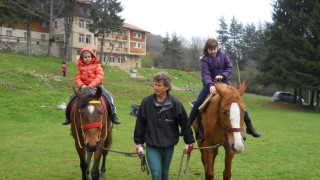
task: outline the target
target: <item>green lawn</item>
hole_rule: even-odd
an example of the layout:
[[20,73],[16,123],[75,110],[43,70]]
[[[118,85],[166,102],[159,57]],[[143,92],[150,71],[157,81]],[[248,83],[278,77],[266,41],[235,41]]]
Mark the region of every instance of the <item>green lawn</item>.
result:
[[[0,179],[18,180],[23,179],[81,179],[81,173],[79,165],[79,159],[74,146],[74,141],[70,133],[70,126],[62,126],[61,123],[65,120],[64,112],[55,108],[62,102],[67,103],[73,87],[76,68],[75,63],[67,63],[67,77],[62,77],[61,67],[62,59],[42,56],[36,56],[28,57],[24,55],[0,51]],[[320,150],[319,139],[320,113],[286,108],[277,109],[266,105],[272,103],[272,98],[250,94],[245,94],[243,98],[256,129],[263,135],[259,139],[248,135],[245,144],[245,149],[243,153],[235,155],[232,166],[232,179],[246,180],[251,179],[280,180],[301,180],[320,179]],[[139,104],[143,97],[153,93],[153,87],[147,87],[147,82],[152,80],[152,76],[159,71],[166,71],[170,73],[175,86],[182,90],[174,90],[170,92],[182,101],[189,114],[190,108],[188,102],[196,98],[201,88],[201,79],[192,73],[170,70],[148,69],[140,68],[136,69],[146,78],[130,78],[128,74],[115,67],[103,67],[105,71],[104,87],[114,94],[116,100],[117,112],[122,124],[114,126],[112,150],[135,153],[135,145],[133,141],[133,133],[135,122],[135,117],[130,115],[131,104]],[[140,171],[140,161],[138,157],[130,157],[114,153],[107,155],[106,174],[107,179],[152,179],[146,173]],[[199,151],[195,150],[191,156],[188,172],[188,179],[205,179]],[[170,179],[177,179],[184,142],[180,137],[180,143],[176,146],[170,170]],[[216,159],[215,178],[221,180],[224,167],[224,151],[220,147],[220,153]],[[183,90],[187,86],[197,91],[194,93]]]

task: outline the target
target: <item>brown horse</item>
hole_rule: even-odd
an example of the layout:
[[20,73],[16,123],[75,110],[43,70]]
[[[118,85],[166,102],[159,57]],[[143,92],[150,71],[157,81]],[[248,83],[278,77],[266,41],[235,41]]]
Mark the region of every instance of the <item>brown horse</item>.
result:
[[[214,162],[216,157],[218,153],[218,148],[204,148],[206,147],[215,146],[222,143],[225,150],[225,168],[223,174],[223,179],[228,180],[231,178],[231,166],[233,157],[235,153],[240,153],[244,150],[244,146],[242,134],[242,130],[244,119],[245,106],[241,98],[246,88],[246,81],[243,81],[239,90],[232,86],[220,83],[216,83],[215,85],[217,92],[211,99],[202,115],[204,142],[198,142],[198,145],[201,152],[201,157],[205,172],[205,177],[209,180],[214,179]],[[198,121],[196,119],[193,124],[193,128],[196,129]]]
[[[77,98],[75,103],[71,111],[71,129],[73,137],[75,141],[75,146],[77,150],[80,160],[80,165],[82,172],[82,179],[85,180],[91,179],[87,176],[89,176],[89,171],[91,159],[92,154],[94,153],[94,162],[91,173],[91,178],[94,180],[101,178],[101,179],[105,179],[105,163],[106,159],[107,151],[103,151],[100,147],[107,148],[111,145],[111,141],[112,137],[111,131],[113,126],[109,117],[108,109],[106,108],[105,101],[102,95],[102,91],[100,87],[98,87],[95,92],[87,88],[83,88],[80,92],[74,89]],[[103,160],[100,175],[99,168],[101,156],[103,154]],[[86,158],[86,153],[87,155],[87,161]]]

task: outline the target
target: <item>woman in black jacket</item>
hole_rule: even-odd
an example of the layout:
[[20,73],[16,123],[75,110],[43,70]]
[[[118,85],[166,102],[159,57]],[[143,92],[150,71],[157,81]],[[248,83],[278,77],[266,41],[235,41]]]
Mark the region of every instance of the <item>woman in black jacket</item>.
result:
[[134,134],[134,141],[136,144],[137,155],[140,156],[143,152],[143,144],[146,143],[146,151],[147,159],[152,175],[152,179],[160,179],[164,180],[168,179],[168,172],[174,150],[174,146],[179,142],[179,127],[180,125],[184,137],[184,141],[187,145],[185,147],[185,153],[191,153],[195,141],[192,132],[190,122],[188,121],[188,117],[182,103],[168,92],[171,90],[171,79],[168,73],[160,72],[153,77],[154,85],[154,94],[144,98],[140,106],[136,122]]

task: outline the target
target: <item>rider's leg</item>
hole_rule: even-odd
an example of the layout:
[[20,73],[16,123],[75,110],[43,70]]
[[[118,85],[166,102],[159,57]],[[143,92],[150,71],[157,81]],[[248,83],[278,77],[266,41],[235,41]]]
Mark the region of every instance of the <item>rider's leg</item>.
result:
[[260,133],[257,132],[253,126],[250,118],[246,109],[244,117],[244,121],[247,127],[246,131],[248,135],[249,134],[250,134],[254,137],[259,137],[261,136]]
[[208,88],[207,87],[203,87],[203,88],[199,94],[198,97],[195,102],[190,113],[189,118],[190,124],[192,124],[194,120],[197,116],[199,114],[199,110],[198,109],[202,104],[205,100],[210,92]]
[[111,121],[115,124],[121,124],[121,123],[118,119],[117,115],[116,114],[116,107],[115,107],[113,99],[110,93],[104,88],[102,84],[100,84],[99,87],[101,87],[102,91],[102,92],[108,100],[110,104],[111,108]]
[[71,123],[70,118],[70,112],[75,98],[75,94],[74,93],[70,95],[70,100],[66,108],[65,113],[66,118],[65,122],[61,123],[64,125],[67,125]]

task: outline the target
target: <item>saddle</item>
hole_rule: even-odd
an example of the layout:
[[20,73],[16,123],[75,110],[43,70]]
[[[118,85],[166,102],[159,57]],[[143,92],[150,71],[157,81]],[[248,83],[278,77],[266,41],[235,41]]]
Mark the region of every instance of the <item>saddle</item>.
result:
[[[68,107],[72,107],[66,109],[66,113],[67,115],[70,119],[71,121],[71,116],[74,111],[75,107],[77,103],[77,99],[75,95],[73,94],[70,98],[70,100],[68,106]],[[100,99],[103,105],[107,112],[112,112],[111,107],[111,105],[107,97],[105,96],[107,95],[102,94],[102,97],[101,95]]]

